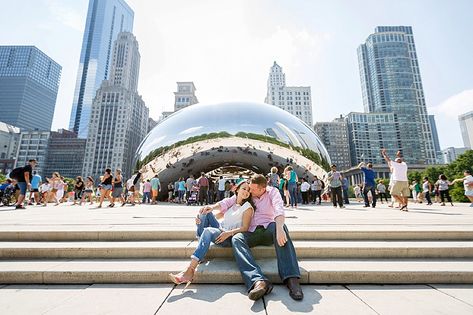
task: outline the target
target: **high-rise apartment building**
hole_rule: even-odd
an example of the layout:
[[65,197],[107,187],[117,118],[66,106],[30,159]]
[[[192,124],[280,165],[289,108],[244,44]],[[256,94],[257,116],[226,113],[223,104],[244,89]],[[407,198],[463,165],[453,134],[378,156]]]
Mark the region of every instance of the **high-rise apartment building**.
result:
[[15,162],[17,151],[20,135],[20,128],[9,125],[3,122],[0,122],[0,174],[7,174],[13,169]]
[[51,132],[49,137],[46,157],[42,175],[50,177],[53,172],[59,172],[60,175],[69,178],[73,178],[82,175],[82,170],[84,159],[86,140],[78,138],[76,133],[65,129],[61,129],[56,132]]
[[23,130],[50,130],[53,118],[55,107],[61,72],[61,66],[40,50],[34,46],[0,46],[0,105],[1,121],[19,128]]
[[89,0],[89,4],[81,51],[80,60],[70,120],[69,129],[77,133],[80,138],[87,138],[92,105],[92,103],[98,89],[103,81],[109,78],[111,68],[113,45],[119,33],[124,31],[133,32],[133,26],[134,12],[124,0]]
[[52,174],[44,174],[43,171],[46,164],[46,158],[49,138],[52,131],[25,131],[21,132],[19,142],[16,158],[15,167],[18,167],[26,165],[30,159],[35,159],[39,162],[35,169],[40,175],[50,176]]
[[140,56],[136,39],[132,33],[124,32],[119,34],[114,46],[110,80],[104,80],[93,102],[83,170],[83,176],[98,176],[103,174],[105,168],[122,169],[125,176],[130,176],[133,170],[133,160],[135,152],[141,141],[146,135],[148,131],[148,125],[149,111],[137,90]]
[[280,66],[275,61],[271,68],[267,83],[267,94],[265,100],[266,103],[276,106],[288,112],[297,117],[312,127],[313,125],[312,112],[311,91],[310,87],[294,87],[286,86],[285,74]]
[[443,163],[446,164],[452,163],[454,161],[458,158],[458,156],[464,153],[469,150],[469,149],[465,147],[463,148],[459,148],[449,147],[447,148],[442,150]]
[[395,113],[395,119],[399,127],[396,134],[398,148],[402,151],[407,162],[418,164],[436,164],[436,154],[431,127],[427,111],[416,50],[411,26],[378,26],[373,34],[369,35],[365,43],[358,48],[358,54],[363,101],[365,112],[370,113]]
[[175,96],[174,112],[175,112],[181,109],[198,103],[199,102],[195,94],[196,89],[194,83],[192,82],[177,82],[178,87],[177,92],[174,92]]
[[464,145],[466,148],[473,149],[473,111],[471,111],[466,113],[459,116],[459,122]]
[[326,148],[330,156],[332,163],[336,165],[338,170],[345,170],[351,167],[350,147],[347,123],[345,118],[341,117],[335,119],[331,122],[316,122],[314,128]]
[[348,114],[346,118],[348,127],[350,147],[351,159],[352,166],[356,166],[361,162],[370,162],[374,164],[384,164],[385,162],[381,154],[381,149],[386,147],[388,156],[394,157],[400,145],[400,141],[397,136],[399,133],[399,125],[397,119],[396,114],[392,113],[359,113],[353,112]]

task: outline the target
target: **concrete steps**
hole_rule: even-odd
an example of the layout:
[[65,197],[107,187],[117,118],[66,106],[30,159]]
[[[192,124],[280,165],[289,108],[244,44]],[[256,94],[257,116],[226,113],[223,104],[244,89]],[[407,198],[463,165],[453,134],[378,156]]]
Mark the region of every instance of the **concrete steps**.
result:
[[[41,242],[0,242],[0,256],[2,260],[9,259],[121,259],[144,258],[168,258],[185,259],[191,256],[197,245],[197,241],[124,241],[108,242],[104,241],[98,242]],[[353,241],[293,241],[299,259],[310,258],[396,258],[473,258],[473,241],[362,241],[357,240]],[[232,249],[212,245],[206,257],[210,259],[217,258],[233,259]],[[258,246],[252,250],[256,258],[275,258],[274,246]]]
[[[88,284],[95,283],[169,283],[168,273],[184,270],[197,243],[193,231],[93,230],[55,231],[0,231],[0,283]],[[440,283],[473,283],[473,231],[428,230],[420,231],[405,230],[401,231],[301,231],[290,231],[299,259],[303,283],[313,284],[324,283],[337,283],[346,284],[361,283],[384,284]],[[195,279],[195,283],[243,283],[230,248],[213,246],[207,256],[208,261],[200,265]],[[252,250],[270,280],[280,283],[274,247],[259,247]]]
[[[150,259],[126,260],[80,260],[0,261],[0,283],[59,284],[126,283],[170,283],[168,273],[182,271],[188,265],[188,260]],[[423,260],[381,260],[371,259],[367,260],[301,259],[299,263],[302,277],[301,282],[305,284],[348,284],[361,283],[384,284],[401,284],[466,283],[473,283],[473,260],[435,260],[431,259]],[[216,259],[205,262],[198,267],[194,283],[243,283],[235,261]],[[258,260],[263,271],[274,283],[280,283],[275,259]]]
[[[174,230],[35,230],[37,231],[24,230],[0,231],[0,242],[3,241],[143,241],[176,240],[186,240],[191,241],[195,239],[195,230],[179,230]],[[312,231],[291,229],[290,233],[292,240],[409,240],[436,240],[440,241],[451,240],[473,241],[473,230],[456,230],[442,229],[430,230],[432,229],[420,230],[416,227],[411,229],[383,230],[363,230],[359,229],[353,230],[316,230]]]

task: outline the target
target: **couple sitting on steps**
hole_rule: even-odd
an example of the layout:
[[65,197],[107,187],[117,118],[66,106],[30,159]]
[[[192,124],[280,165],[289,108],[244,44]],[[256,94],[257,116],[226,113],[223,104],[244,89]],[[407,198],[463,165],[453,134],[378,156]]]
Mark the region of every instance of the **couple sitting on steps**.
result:
[[[212,206],[206,206],[201,209],[196,220],[199,243],[186,270],[178,274],[170,274],[172,281],[177,284],[187,283],[186,288],[193,279],[196,267],[202,261],[210,246],[211,242],[224,247],[232,247],[235,258],[243,279],[248,290],[248,297],[252,300],[257,300],[272,291],[272,284],[263,273],[260,267],[256,262],[249,248],[260,245],[274,245],[276,252],[279,276],[289,289],[289,295],[295,300],[303,300],[303,293],[299,283],[300,272],[294,247],[285,224],[285,219],[282,198],[277,188],[267,186],[266,178],[262,175],[256,175],[251,178],[249,185],[246,181],[239,182],[234,197],[224,199]],[[223,214],[223,220],[220,224],[215,217]],[[220,211],[216,215],[212,214],[213,209]]]

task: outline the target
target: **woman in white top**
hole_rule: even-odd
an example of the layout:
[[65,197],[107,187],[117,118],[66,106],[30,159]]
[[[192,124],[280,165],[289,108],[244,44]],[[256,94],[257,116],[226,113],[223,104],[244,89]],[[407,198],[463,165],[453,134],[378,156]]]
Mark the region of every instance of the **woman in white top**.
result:
[[471,202],[470,207],[473,207],[473,176],[472,176],[470,171],[465,169],[464,174],[465,177],[457,179],[455,179],[452,183],[452,184],[460,181],[463,181],[464,188],[465,192],[464,193],[465,195],[470,201]]
[[191,261],[186,270],[176,274],[169,274],[172,281],[176,284],[187,283],[185,289],[193,280],[195,270],[200,261],[202,261],[212,242],[218,245],[226,247],[231,247],[231,239],[234,234],[247,231],[249,227],[254,211],[252,204],[249,185],[246,181],[242,181],[237,186],[235,190],[236,199],[236,203],[223,214],[221,212],[217,214],[217,217],[223,217],[223,221],[220,224],[212,213],[213,212],[206,213],[208,209],[217,210],[221,209],[219,203],[212,206],[207,206],[201,209],[196,220],[197,226],[197,235],[199,237],[199,242],[195,251],[191,257]]

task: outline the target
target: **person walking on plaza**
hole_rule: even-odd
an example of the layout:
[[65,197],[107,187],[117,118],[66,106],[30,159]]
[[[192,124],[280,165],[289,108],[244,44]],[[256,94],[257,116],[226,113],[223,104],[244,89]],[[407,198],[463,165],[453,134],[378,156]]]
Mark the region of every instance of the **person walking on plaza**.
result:
[[408,212],[407,205],[408,207],[408,198],[410,194],[409,184],[407,174],[408,167],[406,163],[402,159],[400,150],[397,153],[394,162],[387,156],[386,149],[383,148],[381,152],[392,173],[392,181],[394,181],[394,184],[391,189],[390,194],[397,200],[398,200],[401,206],[399,210]]
[[123,196],[123,186],[124,188],[123,182],[123,178],[121,169],[116,169],[115,171],[115,175],[112,181],[113,187],[113,191],[111,192],[112,200],[112,201],[114,205],[117,198],[121,202],[122,207],[126,204],[126,200]]
[[372,203],[371,204],[372,208],[376,208],[376,180],[375,182],[376,174],[375,172],[372,168],[372,163],[365,164],[365,162],[361,162],[358,166],[358,167],[364,174],[364,186],[363,190],[364,202],[365,203],[364,207],[370,207],[370,202],[368,196],[368,192],[371,192]]
[[150,180],[152,191],[152,204],[157,204],[158,197],[159,193],[161,190],[161,184],[157,174]]
[[297,209],[297,199],[298,201],[297,192],[297,187],[298,177],[296,173],[291,166],[287,166],[284,171],[284,174],[287,180],[287,188],[289,192],[290,196],[290,203],[291,207],[296,207]]
[[344,204],[349,204],[349,194],[348,190],[349,186],[349,179],[344,176],[343,175],[342,182],[342,192],[343,196]]
[[40,198],[41,200],[39,193],[39,187],[42,181],[42,179],[40,175],[35,171],[33,171],[33,176],[31,180],[31,189],[29,197],[29,201],[28,205],[33,205],[33,200],[38,205],[40,205]]
[[208,196],[209,182],[203,171],[201,174],[201,175],[197,181],[197,182],[199,189],[199,202],[202,207],[204,204],[204,199],[207,206],[208,202]]
[[[268,186],[265,176],[258,174],[252,177],[250,181],[250,191],[252,196],[252,200],[256,208],[249,228],[247,232],[237,234],[233,236],[232,243],[233,253],[243,279],[248,290],[248,297],[252,300],[258,300],[266,294],[270,293],[272,289],[272,284],[264,274],[254,258],[250,248],[255,246],[262,245],[268,246],[274,244],[277,260],[279,275],[281,279],[289,289],[289,295],[296,300],[303,300],[303,293],[299,281],[301,276],[296,254],[295,250],[285,223],[285,217],[284,213],[283,202],[278,189]],[[234,205],[237,197],[233,197],[220,202],[221,211],[225,211]]]
[[83,180],[81,176],[78,176],[75,181],[74,186],[74,190],[73,188],[74,194],[74,200],[72,205],[76,205],[79,200],[79,205],[82,198],[82,194],[85,186]]
[[[193,175],[190,175],[187,179],[185,183],[186,193],[186,201],[189,197],[193,187],[196,185],[196,180],[195,180]],[[176,186],[176,190],[177,192],[177,188]]]
[[98,208],[101,208],[104,200],[106,198],[108,199],[110,203],[108,207],[114,207],[113,199],[112,198],[110,194],[111,194],[112,188],[112,183],[113,179],[112,172],[110,168],[106,168],[100,185],[100,199],[99,203]]
[[384,181],[380,179],[376,188],[378,192],[379,198],[382,204],[383,204],[383,196],[386,201],[387,204],[388,202],[386,191],[386,187],[383,182]]
[[470,207],[473,207],[473,176],[471,175],[471,171],[467,170],[464,171],[464,177],[462,178],[456,179],[451,183],[453,184],[460,181],[463,181],[464,189],[464,194],[469,200],[471,202]]
[[143,191],[142,204],[150,203],[151,199],[151,194],[152,186],[149,179],[143,182]]
[[453,206],[452,200],[450,195],[449,192],[449,188],[453,183],[449,181],[448,181],[447,177],[443,174],[442,173],[439,177],[438,181],[436,182],[437,186],[438,184],[441,201],[441,206],[445,206],[445,197],[449,203]]
[[[211,243],[224,247],[232,247],[231,239],[235,234],[248,231],[254,211],[254,207],[252,204],[249,185],[245,180],[236,186],[234,205],[222,210],[221,203],[226,201],[224,200],[211,206],[206,206],[200,209],[196,219],[197,229],[196,235],[199,239],[198,244],[194,252],[191,256],[191,261],[188,267],[180,273],[176,274],[169,274],[172,281],[178,285],[186,282],[186,288],[193,280],[195,271],[198,265],[204,258],[210,247]],[[217,222],[217,217],[223,217],[222,223]],[[220,211],[215,215],[211,212],[215,210]]]
[[307,204],[309,203],[309,199],[310,185],[305,178],[302,178],[301,188],[302,200],[302,204]]
[[421,192],[422,192],[420,184],[415,180],[414,179],[410,187],[410,190],[411,188],[414,203],[422,203],[422,199]]
[[10,178],[14,180],[20,189],[20,193],[15,204],[15,209],[25,209],[23,202],[25,198],[27,189],[31,191],[31,180],[33,176],[32,173],[34,168],[36,167],[37,163],[36,159],[30,159],[27,165],[20,167],[16,168],[10,172]]
[[317,198],[319,199],[318,204],[319,206],[321,203],[321,198],[322,186],[322,182],[316,175],[311,185],[312,203],[315,204],[316,204],[317,200]]
[[222,177],[224,176],[220,176],[219,180],[218,181],[218,189],[217,193],[218,201],[220,201],[224,199],[225,195],[225,184],[226,180]]
[[432,186],[430,182],[429,181],[428,177],[424,177],[422,187],[425,198],[427,201],[427,205],[432,205],[431,197],[430,195],[432,190]]
[[342,181],[343,177],[340,172],[338,172],[335,164],[331,164],[331,170],[327,175],[328,185],[330,189],[331,193],[331,197],[333,205],[336,209],[337,205],[337,201],[340,208],[346,208],[343,204],[342,193]]
[[94,183],[94,179],[90,176],[88,176],[86,181],[85,186],[84,192],[82,196],[81,200],[79,204],[80,206],[88,197],[88,200],[91,206],[93,203],[93,199]]

